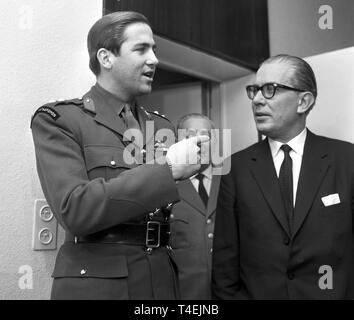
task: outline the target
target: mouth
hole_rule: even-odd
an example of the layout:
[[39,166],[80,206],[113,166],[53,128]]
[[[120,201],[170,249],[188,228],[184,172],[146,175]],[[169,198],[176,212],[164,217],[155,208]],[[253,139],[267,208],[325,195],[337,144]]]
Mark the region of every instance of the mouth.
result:
[[255,113],[255,115],[254,115],[256,120],[261,120],[259,121],[265,120],[270,117],[270,115],[265,113]]
[[150,71],[143,72],[143,73],[142,75],[151,81],[153,81],[154,73],[155,73],[154,70],[148,70]]

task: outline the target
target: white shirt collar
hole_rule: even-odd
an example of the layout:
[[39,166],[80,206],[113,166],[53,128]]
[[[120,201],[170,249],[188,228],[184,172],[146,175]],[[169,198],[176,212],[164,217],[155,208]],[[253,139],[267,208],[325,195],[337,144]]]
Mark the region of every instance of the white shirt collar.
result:
[[[210,180],[212,179],[212,167],[210,164],[205,170],[201,172],[204,176],[206,178]],[[194,175],[189,178],[192,179],[196,178],[196,176],[197,174]]]
[[[307,131],[306,126],[301,133],[296,136],[287,143],[292,149],[292,151],[293,151],[301,156],[303,155],[303,152],[306,138],[307,134]],[[277,155],[280,149],[280,148],[284,143],[268,138],[268,140],[270,148],[272,155],[273,158]]]

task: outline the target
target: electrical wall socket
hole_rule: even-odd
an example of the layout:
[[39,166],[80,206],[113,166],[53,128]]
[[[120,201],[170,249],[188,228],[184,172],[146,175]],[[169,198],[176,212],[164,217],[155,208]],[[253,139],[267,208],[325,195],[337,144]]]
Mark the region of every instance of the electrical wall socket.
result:
[[35,200],[34,211],[33,237],[32,246],[33,250],[56,250],[57,246],[57,238],[58,224],[56,219],[53,213],[46,200],[40,199]]

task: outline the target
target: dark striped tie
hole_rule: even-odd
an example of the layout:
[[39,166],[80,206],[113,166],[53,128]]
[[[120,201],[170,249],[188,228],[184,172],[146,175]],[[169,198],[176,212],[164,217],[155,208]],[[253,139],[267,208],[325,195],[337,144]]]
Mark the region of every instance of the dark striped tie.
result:
[[121,114],[126,126],[126,129],[139,129],[140,131],[140,126],[138,121],[137,120],[134,116],[132,112],[131,108],[129,104],[125,104],[125,105]]
[[292,160],[289,153],[293,149],[286,144],[280,146],[284,153],[284,159],[281,166],[279,174],[279,183],[282,194],[284,204],[290,229],[291,231],[292,224],[294,207],[293,206],[293,183],[292,164]]
[[196,175],[196,179],[199,181],[198,192],[200,196],[200,197],[203,202],[205,206],[206,207],[207,207],[208,201],[208,195],[203,182],[204,178],[204,175],[202,173],[198,173],[200,174]]

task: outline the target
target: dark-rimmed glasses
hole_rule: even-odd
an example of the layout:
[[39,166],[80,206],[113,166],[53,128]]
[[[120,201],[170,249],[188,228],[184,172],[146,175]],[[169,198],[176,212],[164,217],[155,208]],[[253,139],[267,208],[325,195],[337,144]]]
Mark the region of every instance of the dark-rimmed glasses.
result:
[[264,85],[260,86],[254,85],[250,85],[246,86],[247,95],[249,99],[253,100],[260,89],[264,98],[269,99],[270,99],[275,95],[277,88],[280,88],[295,91],[301,92],[305,92],[306,90],[299,89],[276,83],[265,83]]

